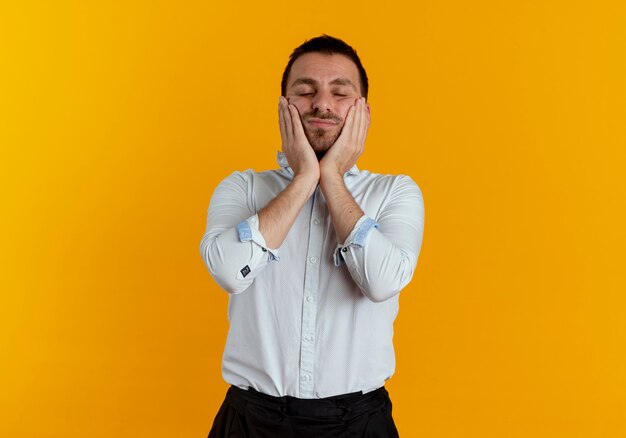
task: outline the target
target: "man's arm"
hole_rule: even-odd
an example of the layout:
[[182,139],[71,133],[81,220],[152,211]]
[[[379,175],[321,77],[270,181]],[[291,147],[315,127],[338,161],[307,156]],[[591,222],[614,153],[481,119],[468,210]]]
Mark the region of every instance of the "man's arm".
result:
[[319,164],[316,156],[304,134],[299,115],[295,106],[288,104],[286,99],[281,96],[279,102],[279,120],[282,142],[282,149],[290,166],[294,172],[294,179],[281,193],[259,212],[259,230],[269,245],[276,248],[281,245],[299,213],[316,188],[319,178]]
[[236,294],[243,292],[272,259],[278,259],[278,251],[270,248],[257,230],[258,217],[251,208],[249,200],[249,189],[252,176],[251,171],[244,172],[234,172],[218,184],[212,196],[208,210],[207,227],[200,245],[201,254],[206,265],[216,282],[229,293]]
[[319,178],[319,165],[316,157],[304,134],[297,109],[281,97],[279,105],[279,121],[284,153],[294,173],[294,177],[291,183],[259,212],[251,211],[248,204],[249,188],[248,180],[251,176],[237,171],[220,183],[214,192],[208,212],[207,229],[202,239],[200,249],[204,261],[217,283],[228,292],[234,294],[241,293],[251,285],[255,278],[265,267],[269,260],[278,260],[278,247],[281,245],[299,213],[316,188]]
[[356,284],[369,299],[375,302],[384,301],[398,294],[411,280],[417,264],[423,238],[424,216],[424,208],[422,195],[420,189],[410,177],[403,175],[398,175],[390,183],[392,187],[386,199],[384,208],[375,219],[364,215],[358,220],[346,239],[339,242],[334,254],[335,264],[339,266],[344,263]]
[[359,98],[349,110],[341,133],[334,145],[330,148],[320,163],[320,186],[325,197],[339,242],[343,242],[351,231],[358,220],[365,214],[347,189],[343,179],[344,175],[356,162],[358,157],[362,154],[369,124],[369,107],[365,102],[365,98]]
[[366,216],[344,184],[343,175],[351,168],[362,153],[369,124],[369,108],[363,99],[359,99],[349,111],[341,135],[327,153],[320,164],[320,185],[325,197],[339,242],[335,259],[337,265],[345,262],[353,279],[368,298],[376,302],[387,300],[397,294],[412,278],[421,246],[423,229],[423,202],[421,192],[416,184],[408,177],[397,177],[385,208],[377,222]]
[[320,185],[324,194],[325,199],[330,212],[333,225],[339,242],[344,242],[347,237],[353,229],[358,220],[365,214],[356,202],[344,183],[343,176],[335,173],[331,173],[324,176]]

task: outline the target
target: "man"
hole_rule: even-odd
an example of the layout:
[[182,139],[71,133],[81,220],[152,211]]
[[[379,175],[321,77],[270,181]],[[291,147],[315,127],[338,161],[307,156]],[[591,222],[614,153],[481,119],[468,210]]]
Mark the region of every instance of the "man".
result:
[[393,322],[398,311],[398,293],[411,281],[421,247],[424,216],[422,193],[410,177],[377,174],[358,169],[355,163],[363,151],[370,118],[367,75],[355,51],[343,41],[326,35],[305,42],[292,53],[282,79],[282,93],[278,107],[282,149],[278,154],[279,170],[234,172],[219,184],[210,202],[207,229],[201,243],[201,254],[215,281],[230,294],[228,312],[230,327],[223,358],[223,377],[231,386],[208,437],[398,437],[391,413],[391,402],[383,384],[394,373]]

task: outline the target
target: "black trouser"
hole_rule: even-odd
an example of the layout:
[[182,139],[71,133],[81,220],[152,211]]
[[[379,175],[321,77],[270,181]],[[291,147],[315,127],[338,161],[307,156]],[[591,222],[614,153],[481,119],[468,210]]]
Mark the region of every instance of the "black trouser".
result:
[[246,390],[231,386],[219,411],[209,434],[209,438],[318,438],[333,437],[350,438],[354,437],[365,438],[395,438],[399,436],[392,417],[392,405],[388,393],[384,387],[365,394],[361,392],[319,399],[300,399],[292,397],[274,397],[260,393],[252,389]]

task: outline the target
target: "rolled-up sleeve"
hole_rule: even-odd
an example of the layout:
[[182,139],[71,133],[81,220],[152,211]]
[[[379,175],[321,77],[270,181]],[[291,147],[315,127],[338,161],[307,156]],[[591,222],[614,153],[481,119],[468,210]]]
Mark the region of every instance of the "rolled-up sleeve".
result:
[[234,172],[221,182],[215,190],[209,205],[206,231],[201,241],[200,250],[203,259],[208,269],[215,280],[223,289],[232,294],[241,293],[251,285],[257,275],[266,267],[269,261],[279,261],[279,250],[268,248],[265,241],[258,228],[258,215],[250,207],[250,172]]
[[411,178],[405,175],[399,175],[394,182],[384,206],[376,219],[364,215],[357,222],[343,244],[338,244],[334,253],[334,260],[336,267],[345,264],[353,279],[365,295],[374,302],[382,302],[398,294],[411,280],[416,267],[423,239],[424,219],[424,204],[421,190]]

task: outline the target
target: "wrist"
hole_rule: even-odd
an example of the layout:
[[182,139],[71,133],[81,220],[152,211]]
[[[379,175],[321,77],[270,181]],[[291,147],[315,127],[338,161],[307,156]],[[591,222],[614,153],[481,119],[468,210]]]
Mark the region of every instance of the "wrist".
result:
[[292,184],[304,187],[311,194],[314,192],[320,179],[319,174],[311,173],[300,173],[295,175],[293,179]]
[[320,166],[320,178],[332,179],[334,178],[343,179],[343,174],[340,169],[336,166],[332,165],[328,165],[324,166]]
[[320,185],[322,188],[330,186],[339,184],[344,185],[343,176],[337,169],[327,169],[321,170],[320,175]]

